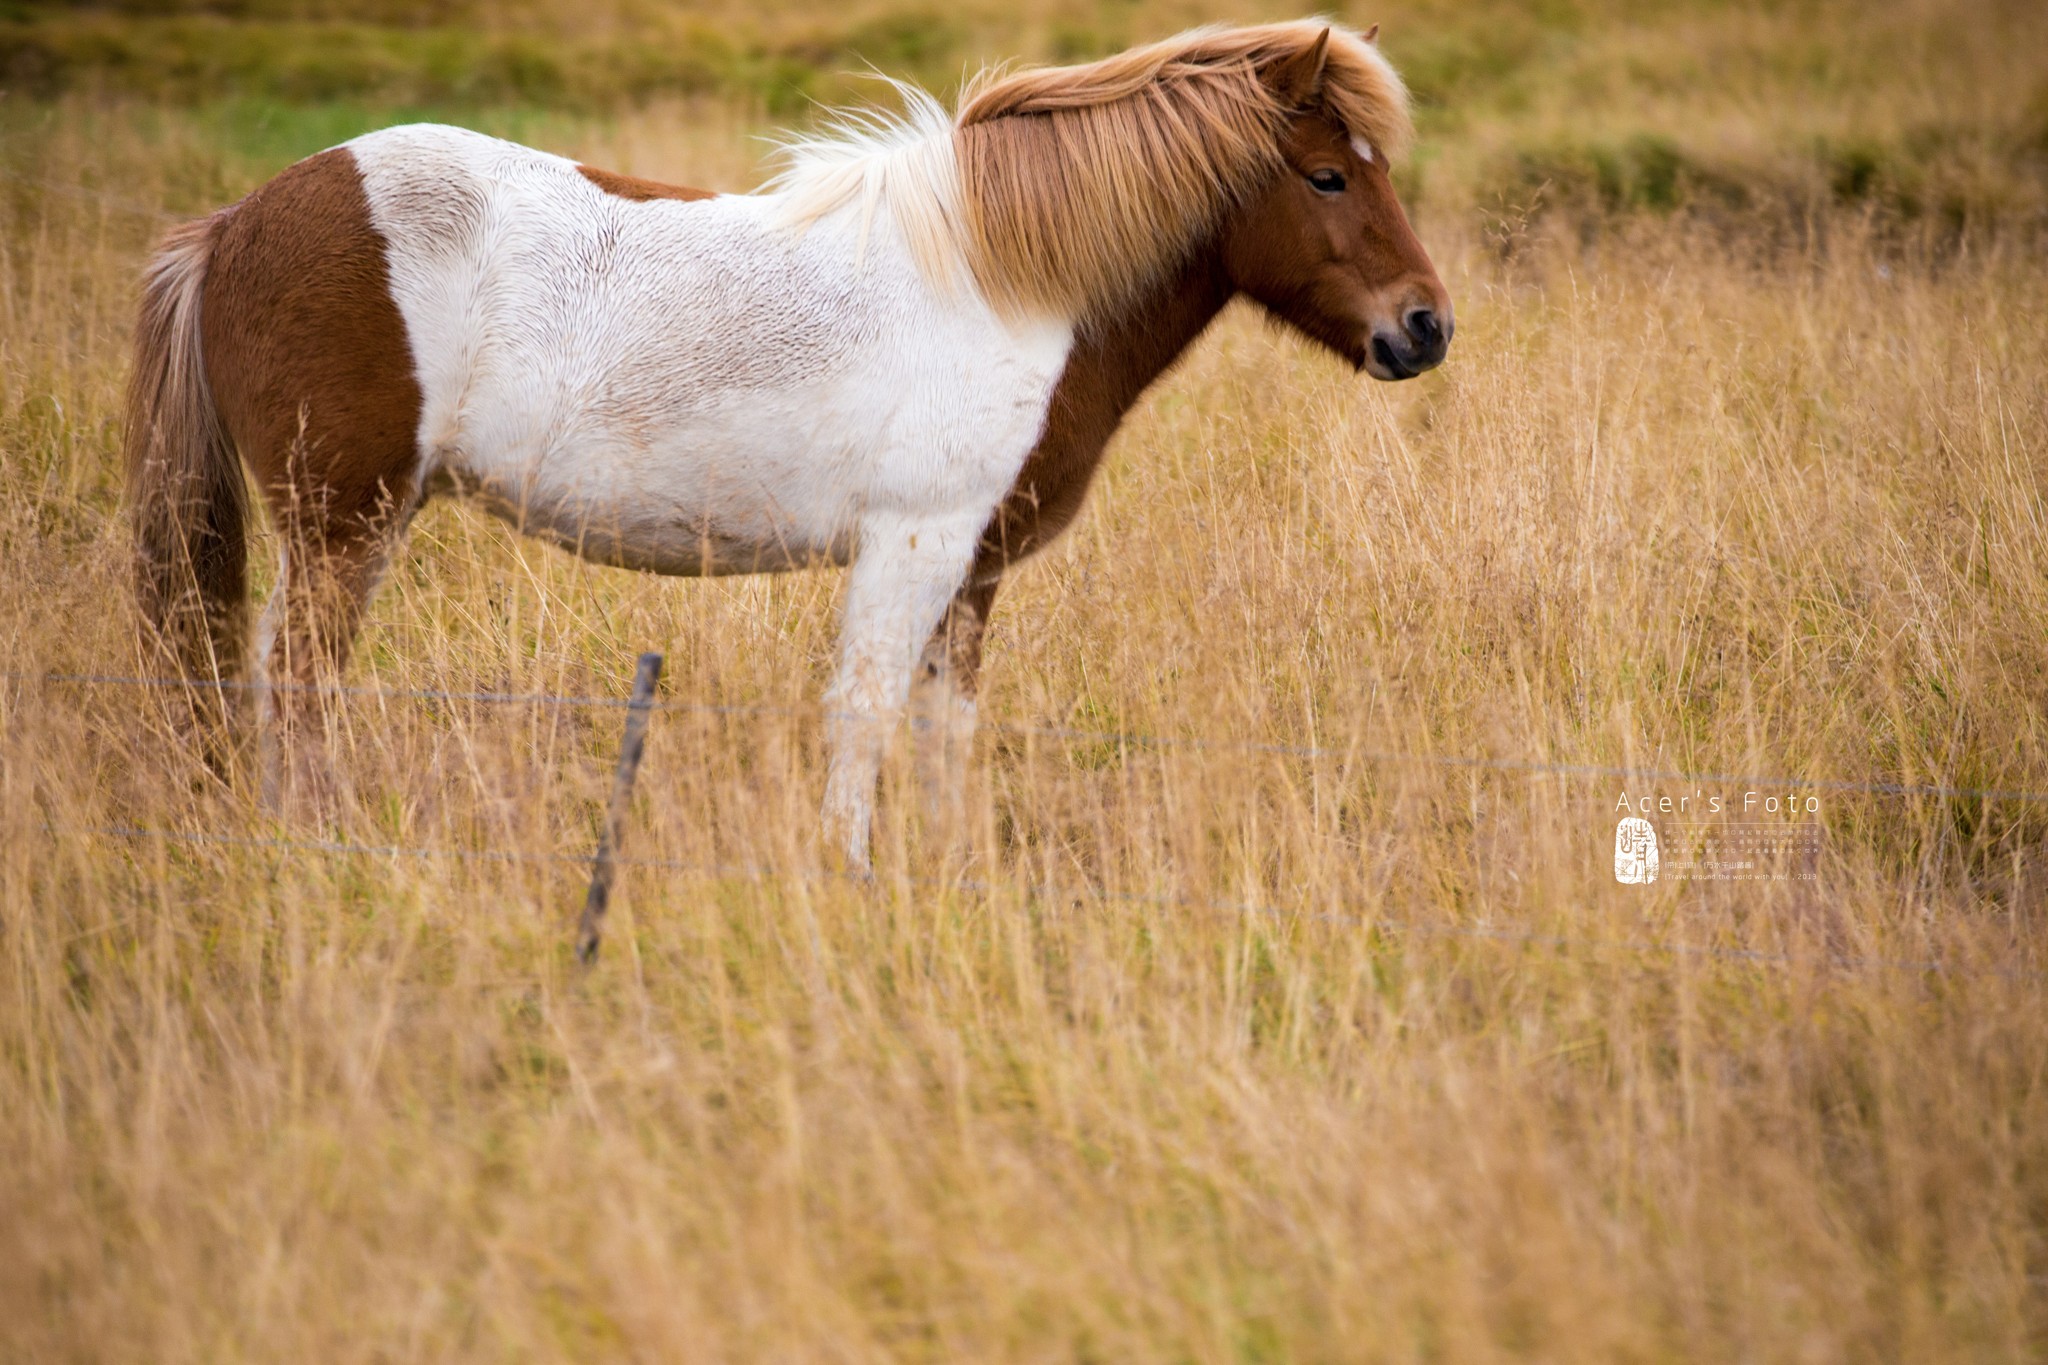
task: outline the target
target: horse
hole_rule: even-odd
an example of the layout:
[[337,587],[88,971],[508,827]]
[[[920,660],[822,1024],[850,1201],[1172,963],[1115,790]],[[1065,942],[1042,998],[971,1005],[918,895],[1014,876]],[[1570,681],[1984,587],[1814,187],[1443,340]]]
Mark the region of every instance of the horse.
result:
[[1239,294],[1375,380],[1404,380],[1441,363],[1454,330],[1451,301],[1394,192],[1388,166],[1412,136],[1406,90],[1369,31],[1303,21],[1200,29],[1087,64],[982,73],[966,84],[955,111],[904,85],[902,114],[848,114],[784,145],[782,170],[755,193],[720,194],[631,177],[453,127],[417,124],[375,131],[296,163],[240,201],[170,231],[145,270],[125,440],[143,634],[188,681],[231,681],[248,653],[248,484],[258,488],[278,533],[280,575],[257,629],[259,721],[274,760],[265,789],[287,791],[380,575],[425,499],[466,495],[524,532],[603,564],[681,576],[849,567],[835,672],[826,694],[824,833],[855,869],[868,868],[872,803],[891,732],[916,692],[939,743],[957,751],[972,734],[982,638],[1002,575],[1073,521],[1109,441],[1133,403]]

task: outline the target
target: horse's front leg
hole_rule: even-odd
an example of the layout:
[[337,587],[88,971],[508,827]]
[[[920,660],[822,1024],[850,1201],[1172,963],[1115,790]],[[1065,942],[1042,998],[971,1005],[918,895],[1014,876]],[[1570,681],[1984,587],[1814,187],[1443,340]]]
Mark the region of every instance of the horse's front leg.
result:
[[950,845],[958,838],[966,767],[976,727],[978,682],[984,633],[1000,579],[971,577],[955,596],[925,646],[914,676],[911,725],[918,744],[919,771],[929,818],[944,830],[943,839]]
[[849,579],[837,673],[826,697],[829,768],[823,811],[827,838],[843,850],[851,868],[865,873],[871,867],[869,851],[874,795],[889,734],[904,708],[921,651],[966,577],[985,517],[977,516],[948,523],[895,518],[865,528]]

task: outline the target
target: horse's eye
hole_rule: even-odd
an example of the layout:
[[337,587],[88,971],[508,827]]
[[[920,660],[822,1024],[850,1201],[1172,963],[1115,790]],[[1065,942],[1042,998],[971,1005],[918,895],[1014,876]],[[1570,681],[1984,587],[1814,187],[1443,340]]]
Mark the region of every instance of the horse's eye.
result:
[[1342,192],[1346,187],[1346,179],[1342,173],[1333,169],[1322,169],[1314,172],[1308,177],[1312,186],[1321,192],[1331,194]]

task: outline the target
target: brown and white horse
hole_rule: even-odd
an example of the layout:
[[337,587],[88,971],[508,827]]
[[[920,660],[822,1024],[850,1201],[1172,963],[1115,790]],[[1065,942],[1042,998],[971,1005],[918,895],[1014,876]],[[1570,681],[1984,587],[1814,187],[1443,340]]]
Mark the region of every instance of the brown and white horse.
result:
[[865,866],[873,789],[889,731],[917,679],[938,691],[949,749],[970,729],[982,631],[1002,572],[1072,520],[1106,444],[1133,402],[1240,292],[1377,379],[1404,379],[1439,363],[1452,333],[1451,303],[1391,189],[1386,162],[1409,134],[1405,90],[1368,35],[1307,22],[1198,30],[1087,65],[985,77],[971,84],[956,115],[912,90],[902,120],[861,119],[790,146],[788,168],[760,194],[717,195],[629,178],[451,127],[384,129],[300,162],[234,205],[171,233],[148,270],[131,384],[128,452],[143,616],[184,677],[231,678],[246,652],[246,467],[281,530],[282,572],[260,633],[266,713],[288,749],[348,651],[377,578],[423,499],[466,492],[519,528],[598,561],[666,574],[719,574],[851,563],[838,669],[828,697],[827,827],[856,866]]

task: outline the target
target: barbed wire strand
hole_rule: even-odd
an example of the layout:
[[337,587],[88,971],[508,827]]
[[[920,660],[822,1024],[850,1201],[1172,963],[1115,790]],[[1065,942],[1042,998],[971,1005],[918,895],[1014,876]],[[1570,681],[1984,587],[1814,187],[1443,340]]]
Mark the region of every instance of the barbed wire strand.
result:
[[[1298,745],[1046,726],[987,720],[979,727],[993,733],[1140,749],[1234,752],[1386,764],[1406,764],[1574,777],[1742,786],[1746,789],[1815,791],[1967,800],[2048,803],[2048,791],[1892,781],[1708,773],[1671,769]],[[584,708],[626,709],[631,703],[625,698],[482,690],[472,691],[140,677],[115,674],[0,672],[0,679],[26,682],[243,691],[270,690],[346,697]],[[648,709],[659,712],[729,715],[832,715],[821,706],[669,701],[656,701]]]
[[[1104,900],[1234,915],[1308,920],[1425,937],[1447,937],[1577,949],[1600,948],[1788,967],[1809,961],[1843,970],[1883,970],[1954,976],[1991,976],[2027,980],[2043,979],[2048,973],[2006,968],[1958,967],[1944,962],[1826,954],[1806,956],[1651,939],[1596,939],[1487,926],[1421,924],[1396,918],[1352,916],[1212,899],[1129,892],[1089,884],[1081,892]],[[111,837],[198,845],[317,853],[385,859],[443,859],[586,866],[593,860],[587,855],[408,845],[367,845],[328,840],[226,835],[121,825],[66,827],[45,822],[40,830],[53,837]],[[668,871],[711,878],[759,881],[837,881],[863,886],[875,880],[856,873],[821,870],[796,871],[756,865],[691,863],[673,859],[623,857],[615,860],[619,867]],[[909,885],[990,895],[998,888],[978,879],[946,879],[906,876]],[[1075,889],[1047,887],[1039,895],[1071,896]]]
[[[458,701],[503,705],[524,705],[598,709],[628,709],[632,704],[629,698],[545,693],[525,693],[491,690],[471,691],[225,680],[163,678],[91,673],[31,673],[19,671],[0,671],[0,680],[87,685],[111,685],[204,691],[277,692],[377,699]],[[776,714],[797,715],[821,708],[770,704],[728,704],[657,701],[645,707],[650,711],[702,712],[716,714]]]

